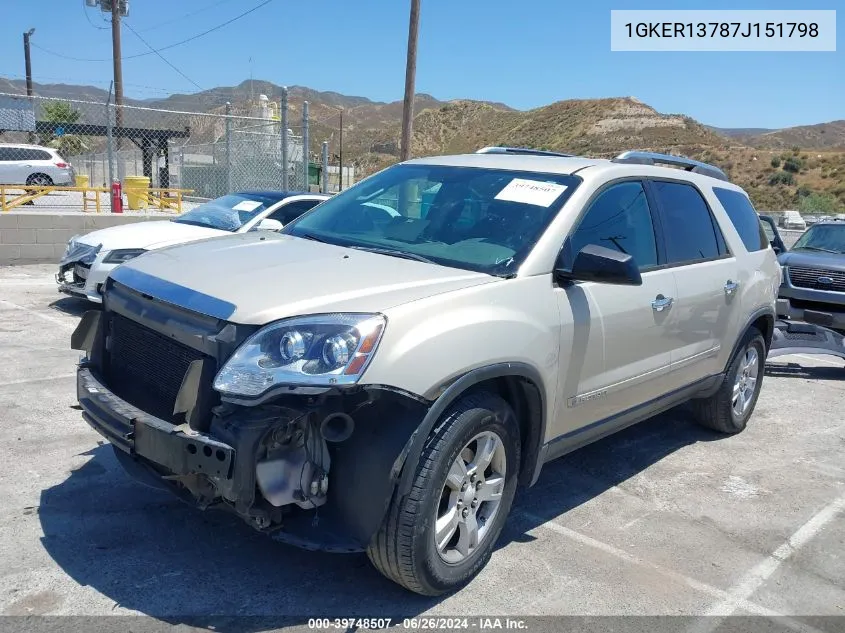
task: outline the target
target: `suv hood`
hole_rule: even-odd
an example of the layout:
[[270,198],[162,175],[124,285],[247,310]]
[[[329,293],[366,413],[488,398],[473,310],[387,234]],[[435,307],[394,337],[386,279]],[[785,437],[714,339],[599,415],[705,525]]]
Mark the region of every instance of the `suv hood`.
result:
[[77,243],[95,246],[102,243],[102,251],[121,249],[137,248],[150,250],[167,246],[195,240],[231,234],[227,231],[179,223],[168,220],[162,221],[144,221],[111,227],[91,232],[78,238]]
[[289,316],[329,312],[378,312],[405,303],[437,294],[501,280],[494,276],[326,244],[286,235],[261,232],[233,235],[225,238],[182,245],[153,251],[119,266],[110,275],[117,281],[146,294],[191,310],[236,323],[260,325]]
[[845,272],[845,255],[811,251],[789,251],[778,256],[779,263],[783,266],[798,266],[810,268],[817,268],[829,270],[833,270]]

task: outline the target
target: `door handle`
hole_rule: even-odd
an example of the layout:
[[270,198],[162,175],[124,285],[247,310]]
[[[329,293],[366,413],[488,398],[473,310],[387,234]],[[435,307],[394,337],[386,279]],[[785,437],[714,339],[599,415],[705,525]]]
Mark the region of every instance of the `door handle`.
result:
[[728,280],[724,287],[725,294],[728,296],[732,296],[737,290],[740,284],[731,280]]
[[654,311],[660,312],[669,307],[673,304],[673,298],[669,297],[668,298],[661,294],[656,295],[658,296],[650,303]]

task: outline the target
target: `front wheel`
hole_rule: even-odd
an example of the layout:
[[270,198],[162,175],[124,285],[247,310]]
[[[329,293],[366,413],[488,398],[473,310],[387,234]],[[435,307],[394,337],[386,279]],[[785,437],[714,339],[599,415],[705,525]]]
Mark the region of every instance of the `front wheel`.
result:
[[376,568],[388,578],[414,592],[425,595],[439,595],[463,585],[478,573],[489,560],[514,498],[520,459],[520,438],[518,422],[510,406],[501,398],[489,392],[479,392],[459,398],[441,419],[427,440],[418,464],[411,491],[406,497],[394,497],[379,531],[368,548],[368,556]]

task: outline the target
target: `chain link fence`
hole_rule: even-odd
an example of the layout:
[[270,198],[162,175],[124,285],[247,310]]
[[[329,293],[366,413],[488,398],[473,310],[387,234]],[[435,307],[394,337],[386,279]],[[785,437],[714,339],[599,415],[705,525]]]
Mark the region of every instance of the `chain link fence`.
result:
[[[68,99],[33,97],[0,93],[0,187],[4,187],[8,198],[15,185],[69,184],[73,187],[58,187],[30,202],[33,207],[79,209],[84,206],[83,197],[100,195],[107,211],[110,182],[121,181],[130,209],[134,203],[149,206],[178,195],[184,199],[186,206],[235,191],[253,189],[332,190],[331,168],[309,159],[317,154],[303,151],[309,144],[308,105],[304,104],[298,121],[289,120],[286,93],[278,103],[262,95],[248,102],[214,108],[209,112],[198,113]],[[27,143],[56,149],[59,159],[41,154],[42,161],[29,160],[34,148],[14,148]],[[141,187],[149,191],[145,199],[130,194]],[[70,181],[62,171],[68,169],[66,162],[73,166]],[[37,177],[33,183],[33,174],[42,170],[47,179]],[[323,180],[323,170],[330,178]]]

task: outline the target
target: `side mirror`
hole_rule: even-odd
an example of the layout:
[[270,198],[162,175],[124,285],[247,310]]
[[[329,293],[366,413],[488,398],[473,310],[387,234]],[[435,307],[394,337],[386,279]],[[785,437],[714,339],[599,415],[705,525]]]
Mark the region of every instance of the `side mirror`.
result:
[[582,281],[591,281],[601,283],[625,285],[642,285],[641,274],[633,256],[608,248],[592,244],[588,244],[577,254],[570,271],[560,266],[556,268],[555,275],[559,278]]
[[273,231],[277,232],[282,230],[283,225],[280,221],[273,219],[268,218],[264,218],[255,226],[254,230]]
[[771,243],[772,248],[775,253],[780,255],[783,251],[783,249],[775,243]]

